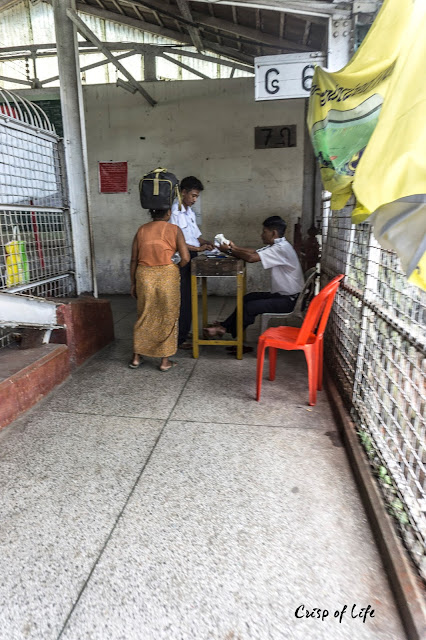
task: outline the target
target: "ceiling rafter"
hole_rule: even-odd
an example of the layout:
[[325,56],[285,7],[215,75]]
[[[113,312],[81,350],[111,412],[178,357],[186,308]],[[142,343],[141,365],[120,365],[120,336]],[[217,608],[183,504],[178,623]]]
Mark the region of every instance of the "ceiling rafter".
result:
[[[194,45],[196,49],[200,52],[204,49],[204,47],[199,29],[195,27],[188,26],[188,31]],[[185,19],[189,21],[193,22],[193,18],[187,0],[176,0],[178,8]]]
[[[284,11],[287,13],[291,13],[309,16],[316,16],[326,18],[333,16],[334,17],[350,18],[352,9],[348,1],[329,2],[322,0],[256,0],[254,4],[245,0],[232,0],[232,4],[239,7],[254,8],[253,4],[262,9],[275,11],[274,10]],[[210,5],[213,0],[196,0],[199,2]],[[229,0],[225,0],[225,3],[219,2],[218,4],[224,6],[229,4]]]
[[2,11],[10,8],[14,5],[19,4],[19,2],[22,0],[0,0],[0,11]]
[[123,15],[126,15],[123,9],[119,3],[118,4],[117,0],[111,0],[113,4],[119,13]]
[[[232,22],[196,11],[191,11],[192,19],[190,20],[172,11],[164,9],[164,4],[158,0],[121,0],[123,4],[134,4],[143,7],[152,12],[156,11],[161,14],[172,19],[180,21],[184,24],[186,28],[208,26],[213,27],[214,30],[224,31],[233,35],[237,42],[237,36],[280,49],[292,49],[296,51],[310,51],[310,49],[302,44],[286,39],[280,42],[279,38],[271,34],[264,33],[259,30],[240,25],[236,25]],[[227,37],[223,32],[219,37]]]
[[237,50],[221,45],[217,45],[213,43],[209,43],[209,49],[221,55],[224,55],[231,59],[237,60],[241,62],[245,63],[253,67],[253,56],[238,52]]
[[280,39],[283,39],[284,35],[285,21],[285,13],[281,12],[280,15],[279,31],[279,35]]
[[75,25],[80,34],[95,45],[114,65],[129,81],[133,86],[146,100],[152,107],[157,103],[142,86],[139,82],[135,80],[131,73],[118,61],[116,59],[106,46],[103,44],[78,15],[76,11],[71,9],[67,9],[66,13]]
[[255,9],[256,28],[257,30],[261,31],[261,22],[260,9]]
[[159,25],[159,26],[164,27],[164,23],[161,18],[158,12],[156,11],[154,11],[152,12]]
[[143,21],[144,21],[142,14],[139,9],[135,4],[133,7],[132,7],[136,14],[138,18],[139,19]]
[[[260,32],[262,31],[261,24],[261,20],[260,9],[255,9],[255,13],[256,29],[259,33]],[[257,51],[257,55],[260,56],[261,54],[261,49],[258,45],[256,49]]]
[[[234,6],[232,6],[232,16],[234,24],[238,25],[238,19],[237,8]],[[240,39],[238,39],[237,44],[239,51],[243,50],[242,49],[242,45]]]
[[[153,25],[150,23],[142,22],[134,18],[126,17],[120,15],[113,12],[100,10],[95,7],[90,7],[81,3],[77,3],[77,9],[81,12],[122,23],[127,24],[130,26],[176,40],[184,44],[193,45],[190,37],[185,34],[179,34],[167,28],[161,28],[157,25]],[[253,65],[253,57],[239,52],[239,50],[221,46],[209,41],[205,43],[205,50],[210,50],[251,66]]]
[[186,70],[199,77],[203,79],[211,79],[206,75],[199,71],[180,61],[179,61],[172,57],[162,52],[161,57],[171,62],[177,66]]
[[243,65],[233,61],[222,60],[222,59],[204,54],[201,54],[190,51],[183,50],[180,52],[183,57],[187,57],[192,58],[203,60],[209,62],[216,63],[221,65],[231,67],[240,70],[248,72],[253,72],[253,65]]
[[78,11],[123,24],[151,33],[179,41],[185,44],[192,44],[190,37],[185,34],[179,34],[171,29],[163,27],[134,18],[122,16],[108,10],[102,10],[93,6],[85,5],[80,2],[77,2],[77,7]]
[[[80,68],[80,72],[87,71],[110,63],[110,60],[106,58],[107,59],[92,63]],[[139,53],[133,50],[115,56],[115,59],[118,60],[136,55]],[[40,81],[43,86],[52,82],[60,79],[59,75],[57,75]]]
[[209,16],[206,14],[200,14],[193,12],[194,19],[200,24],[207,27],[211,26],[224,32],[239,36],[251,41],[275,47],[279,49],[293,49],[296,51],[306,51],[311,50],[306,46],[290,40],[265,33],[253,28],[235,24],[219,18]]
[[304,33],[302,41],[304,45],[307,45],[309,39],[312,22],[306,21],[305,26]]
[[27,80],[23,80],[15,78],[12,78],[0,75],[0,80],[20,84],[31,87],[32,85],[32,81]]
[[[124,43],[120,42],[103,42],[103,44],[110,52],[124,51],[124,53],[116,56],[117,60],[121,58],[140,54],[145,56],[148,54],[154,55],[169,54],[177,54],[187,58],[201,60],[251,73],[253,72],[253,65],[246,64],[242,64],[233,60],[222,59],[203,53],[199,53],[168,45],[160,45],[146,44],[135,42]],[[24,45],[22,46],[9,48],[14,51],[18,49],[21,53],[11,58],[2,57],[2,53],[8,53],[9,49],[0,48],[0,62],[17,59],[22,59],[28,56],[29,47]],[[45,53],[40,53],[41,57],[57,56],[56,44],[48,45],[30,45],[34,51],[48,51]],[[91,43],[79,41],[79,49],[80,53],[98,53],[99,50]],[[97,66],[101,66],[110,62],[107,58],[101,61],[88,65],[80,69],[82,71],[88,70]],[[49,79],[50,82],[58,78],[58,76]],[[46,83],[46,78],[41,82]]]

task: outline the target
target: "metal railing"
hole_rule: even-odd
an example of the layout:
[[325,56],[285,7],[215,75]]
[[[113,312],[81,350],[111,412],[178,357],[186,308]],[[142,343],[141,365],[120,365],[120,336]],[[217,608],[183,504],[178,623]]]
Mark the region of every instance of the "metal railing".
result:
[[340,211],[331,211],[326,201],[323,208],[322,272],[328,279],[342,272],[346,275],[337,295],[328,327],[326,357],[330,371],[351,413],[375,474],[378,478],[390,511],[398,524],[400,532],[422,577],[426,580],[426,386],[425,371],[426,341],[425,324],[426,295],[415,287],[409,285],[395,254],[380,247],[374,237],[369,224],[351,225],[351,205]]

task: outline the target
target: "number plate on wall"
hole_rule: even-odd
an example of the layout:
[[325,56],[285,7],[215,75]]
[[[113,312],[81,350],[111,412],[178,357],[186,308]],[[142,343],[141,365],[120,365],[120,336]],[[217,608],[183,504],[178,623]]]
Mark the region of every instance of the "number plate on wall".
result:
[[315,65],[325,66],[326,56],[321,52],[309,52],[294,54],[282,54],[274,56],[264,56],[255,58],[255,101],[300,98],[309,98],[314,73]]
[[297,146],[296,131],[296,125],[282,125],[276,126],[255,127],[255,149],[287,148]]

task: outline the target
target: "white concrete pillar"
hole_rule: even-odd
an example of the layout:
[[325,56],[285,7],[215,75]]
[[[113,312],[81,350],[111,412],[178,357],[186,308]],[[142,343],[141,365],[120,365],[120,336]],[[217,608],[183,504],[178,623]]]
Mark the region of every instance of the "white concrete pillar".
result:
[[344,67],[348,63],[352,56],[354,45],[354,27],[352,18],[344,18],[340,16],[334,16],[329,19],[328,32],[328,54],[327,71],[338,71]]
[[157,79],[156,62],[156,58],[153,52],[145,49],[144,56],[144,81],[149,82],[156,81]]
[[74,25],[66,14],[67,8],[75,9],[75,0],[52,0],[54,14],[60,84],[60,93],[64,133],[64,144],[67,180],[68,185],[73,243],[77,293],[93,292],[93,272],[88,203],[88,194],[85,170],[84,115],[81,110],[82,106],[82,96],[78,56],[78,49],[76,31]]

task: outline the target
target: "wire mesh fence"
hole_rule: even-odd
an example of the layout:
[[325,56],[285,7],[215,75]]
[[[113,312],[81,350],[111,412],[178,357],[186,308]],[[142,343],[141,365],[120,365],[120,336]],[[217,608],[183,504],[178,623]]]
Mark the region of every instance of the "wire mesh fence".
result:
[[426,295],[418,289],[408,284],[395,254],[379,247],[367,223],[355,226],[351,224],[352,205],[340,211],[331,212],[326,202],[324,207],[321,269],[329,279],[339,273],[345,273],[345,278],[337,296],[330,320],[327,338],[329,347],[326,352],[329,368],[352,415],[374,471],[379,480],[389,509],[398,524],[400,532],[422,577],[426,580],[426,380],[425,374],[426,350],[425,318]]

